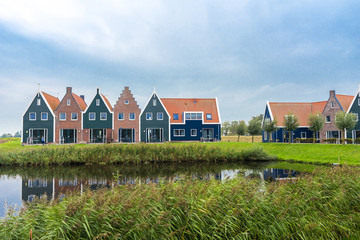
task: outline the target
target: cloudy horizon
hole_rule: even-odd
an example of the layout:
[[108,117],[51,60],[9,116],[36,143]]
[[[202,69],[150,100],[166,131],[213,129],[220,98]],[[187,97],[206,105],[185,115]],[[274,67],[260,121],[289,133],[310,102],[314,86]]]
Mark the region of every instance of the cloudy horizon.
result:
[[335,89],[337,93],[353,95],[357,92],[360,79],[360,21],[358,17],[360,2],[347,0],[341,1],[281,1],[239,0],[221,1],[217,0],[181,1],[148,0],[138,1],[120,0],[90,1],[56,1],[35,0],[0,1],[0,99],[1,103],[0,124],[0,134],[21,131],[21,118],[37,91],[39,82],[42,90],[61,99],[65,93],[66,87],[71,86],[76,94],[84,94],[88,104],[99,86],[114,106],[124,87],[129,86],[142,109],[155,87],[160,97],[218,97],[222,121],[243,120],[248,121],[251,117],[264,112],[266,101],[306,102],[328,100],[329,90]]

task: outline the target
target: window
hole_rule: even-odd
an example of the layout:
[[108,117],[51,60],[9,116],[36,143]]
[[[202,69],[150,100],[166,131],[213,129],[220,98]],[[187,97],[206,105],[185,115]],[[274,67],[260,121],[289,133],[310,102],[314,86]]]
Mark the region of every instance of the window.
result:
[[191,136],[194,136],[192,137],[197,136],[197,129],[191,129]]
[[101,112],[100,115],[100,120],[104,120],[102,121],[107,120],[107,113],[105,112]]
[[30,112],[29,115],[29,120],[34,121],[36,120],[36,113],[34,112]]
[[301,132],[301,139],[306,139],[306,132]]
[[135,120],[135,113],[129,113],[129,120]]
[[76,113],[71,113],[71,120],[78,120],[78,114]]
[[265,118],[265,123],[270,123],[270,118]]
[[153,99],[153,106],[156,106],[157,102],[156,99]]
[[163,113],[162,112],[158,112],[157,115],[157,120],[163,120]]
[[176,113],[174,113],[173,116],[173,120],[179,120],[179,115]]
[[89,113],[89,120],[93,120],[92,121],[96,120],[96,116],[94,112],[90,112],[92,113]]
[[202,113],[186,113],[185,115],[185,119],[188,120],[202,120]]
[[147,112],[146,115],[146,120],[152,120],[153,118],[153,114],[151,112]]
[[129,100],[125,100],[124,103],[125,104],[129,104]]
[[174,136],[185,136],[185,130],[183,129],[174,129]]
[[59,116],[60,121],[65,121],[66,119],[66,113],[60,113]]
[[331,119],[330,116],[326,116],[326,120],[325,118],[326,122],[327,123],[331,123]]
[[39,99],[41,98],[37,99],[37,106],[40,106],[41,104],[41,99]]
[[67,99],[67,106],[70,106],[71,100],[69,99]]
[[100,99],[96,99],[96,106],[100,106]]
[[354,113],[354,119],[357,123],[358,119],[358,113]]
[[124,120],[124,113],[119,113],[118,116],[118,120]]
[[358,100],[358,106],[360,106],[360,97]]
[[41,115],[41,120],[43,121],[47,121],[48,119],[48,113],[44,112],[42,112]]
[[334,102],[332,100],[331,104],[331,108],[334,108]]
[[212,120],[212,114],[211,113],[207,113],[206,116],[207,121],[208,120]]

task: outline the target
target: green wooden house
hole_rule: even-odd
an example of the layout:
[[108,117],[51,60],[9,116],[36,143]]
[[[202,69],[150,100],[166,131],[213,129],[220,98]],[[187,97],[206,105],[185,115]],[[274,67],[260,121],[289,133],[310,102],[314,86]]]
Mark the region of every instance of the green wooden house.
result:
[[55,134],[55,116],[54,112],[61,101],[57,98],[42,91],[38,91],[36,95],[33,99],[30,105],[25,112],[22,119],[22,138],[21,140],[23,144],[41,144],[43,139],[45,143],[50,143],[54,142]]
[[84,112],[82,117],[83,121],[83,140],[92,143],[102,143],[111,142],[113,137],[113,109],[110,103],[106,97],[101,93],[99,88],[97,88],[97,92],[95,96]]
[[359,120],[360,110],[360,85],[358,91],[355,95],[351,103],[349,109],[348,107],[347,113],[354,113],[356,117],[356,121],[357,121],[354,129],[348,130],[345,136],[347,138],[351,138],[354,140],[360,138],[360,124]]
[[140,140],[143,142],[161,142],[170,141],[170,116],[163,104],[158,96],[154,90],[151,96],[141,114],[140,115]]

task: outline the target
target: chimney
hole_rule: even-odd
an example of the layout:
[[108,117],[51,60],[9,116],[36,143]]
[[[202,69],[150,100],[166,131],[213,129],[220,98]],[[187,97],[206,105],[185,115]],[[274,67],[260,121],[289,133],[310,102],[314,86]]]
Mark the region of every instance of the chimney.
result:
[[129,89],[129,87],[127,86],[125,86],[125,91],[128,91]]
[[66,89],[66,93],[70,93],[71,95],[72,91],[72,87],[67,87]]
[[333,96],[334,98],[335,94],[335,90],[330,90],[329,94],[330,92],[330,97]]
[[97,94],[101,93],[100,92],[100,88],[97,88]]
[[85,96],[84,95],[80,95],[80,98],[84,99],[82,100],[85,101]]

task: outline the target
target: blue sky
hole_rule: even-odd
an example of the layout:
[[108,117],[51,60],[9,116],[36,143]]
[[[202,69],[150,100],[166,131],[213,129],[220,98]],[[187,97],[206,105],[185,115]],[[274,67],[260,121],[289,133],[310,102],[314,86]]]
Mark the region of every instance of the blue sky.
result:
[[218,0],[178,1],[153,0],[133,1],[128,0],[74,1],[19,0],[15,1],[0,1],[0,134],[7,132],[13,133],[21,128],[21,117],[35,94],[40,82],[43,91],[61,98],[67,86],[72,86],[75,93],[85,95],[88,103],[94,95],[98,86],[114,105],[124,86],[129,86],[142,109],[155,86],[160,97],[218,97],[222,120],[249,120],[252,116],[263,113],[266,101],[310,101],[327,100],[329,89],[335,89],[337,93],[354,95],[357,91],[360,80],[360,1],[330,0],[324,1],[236,0],[222,1]]

